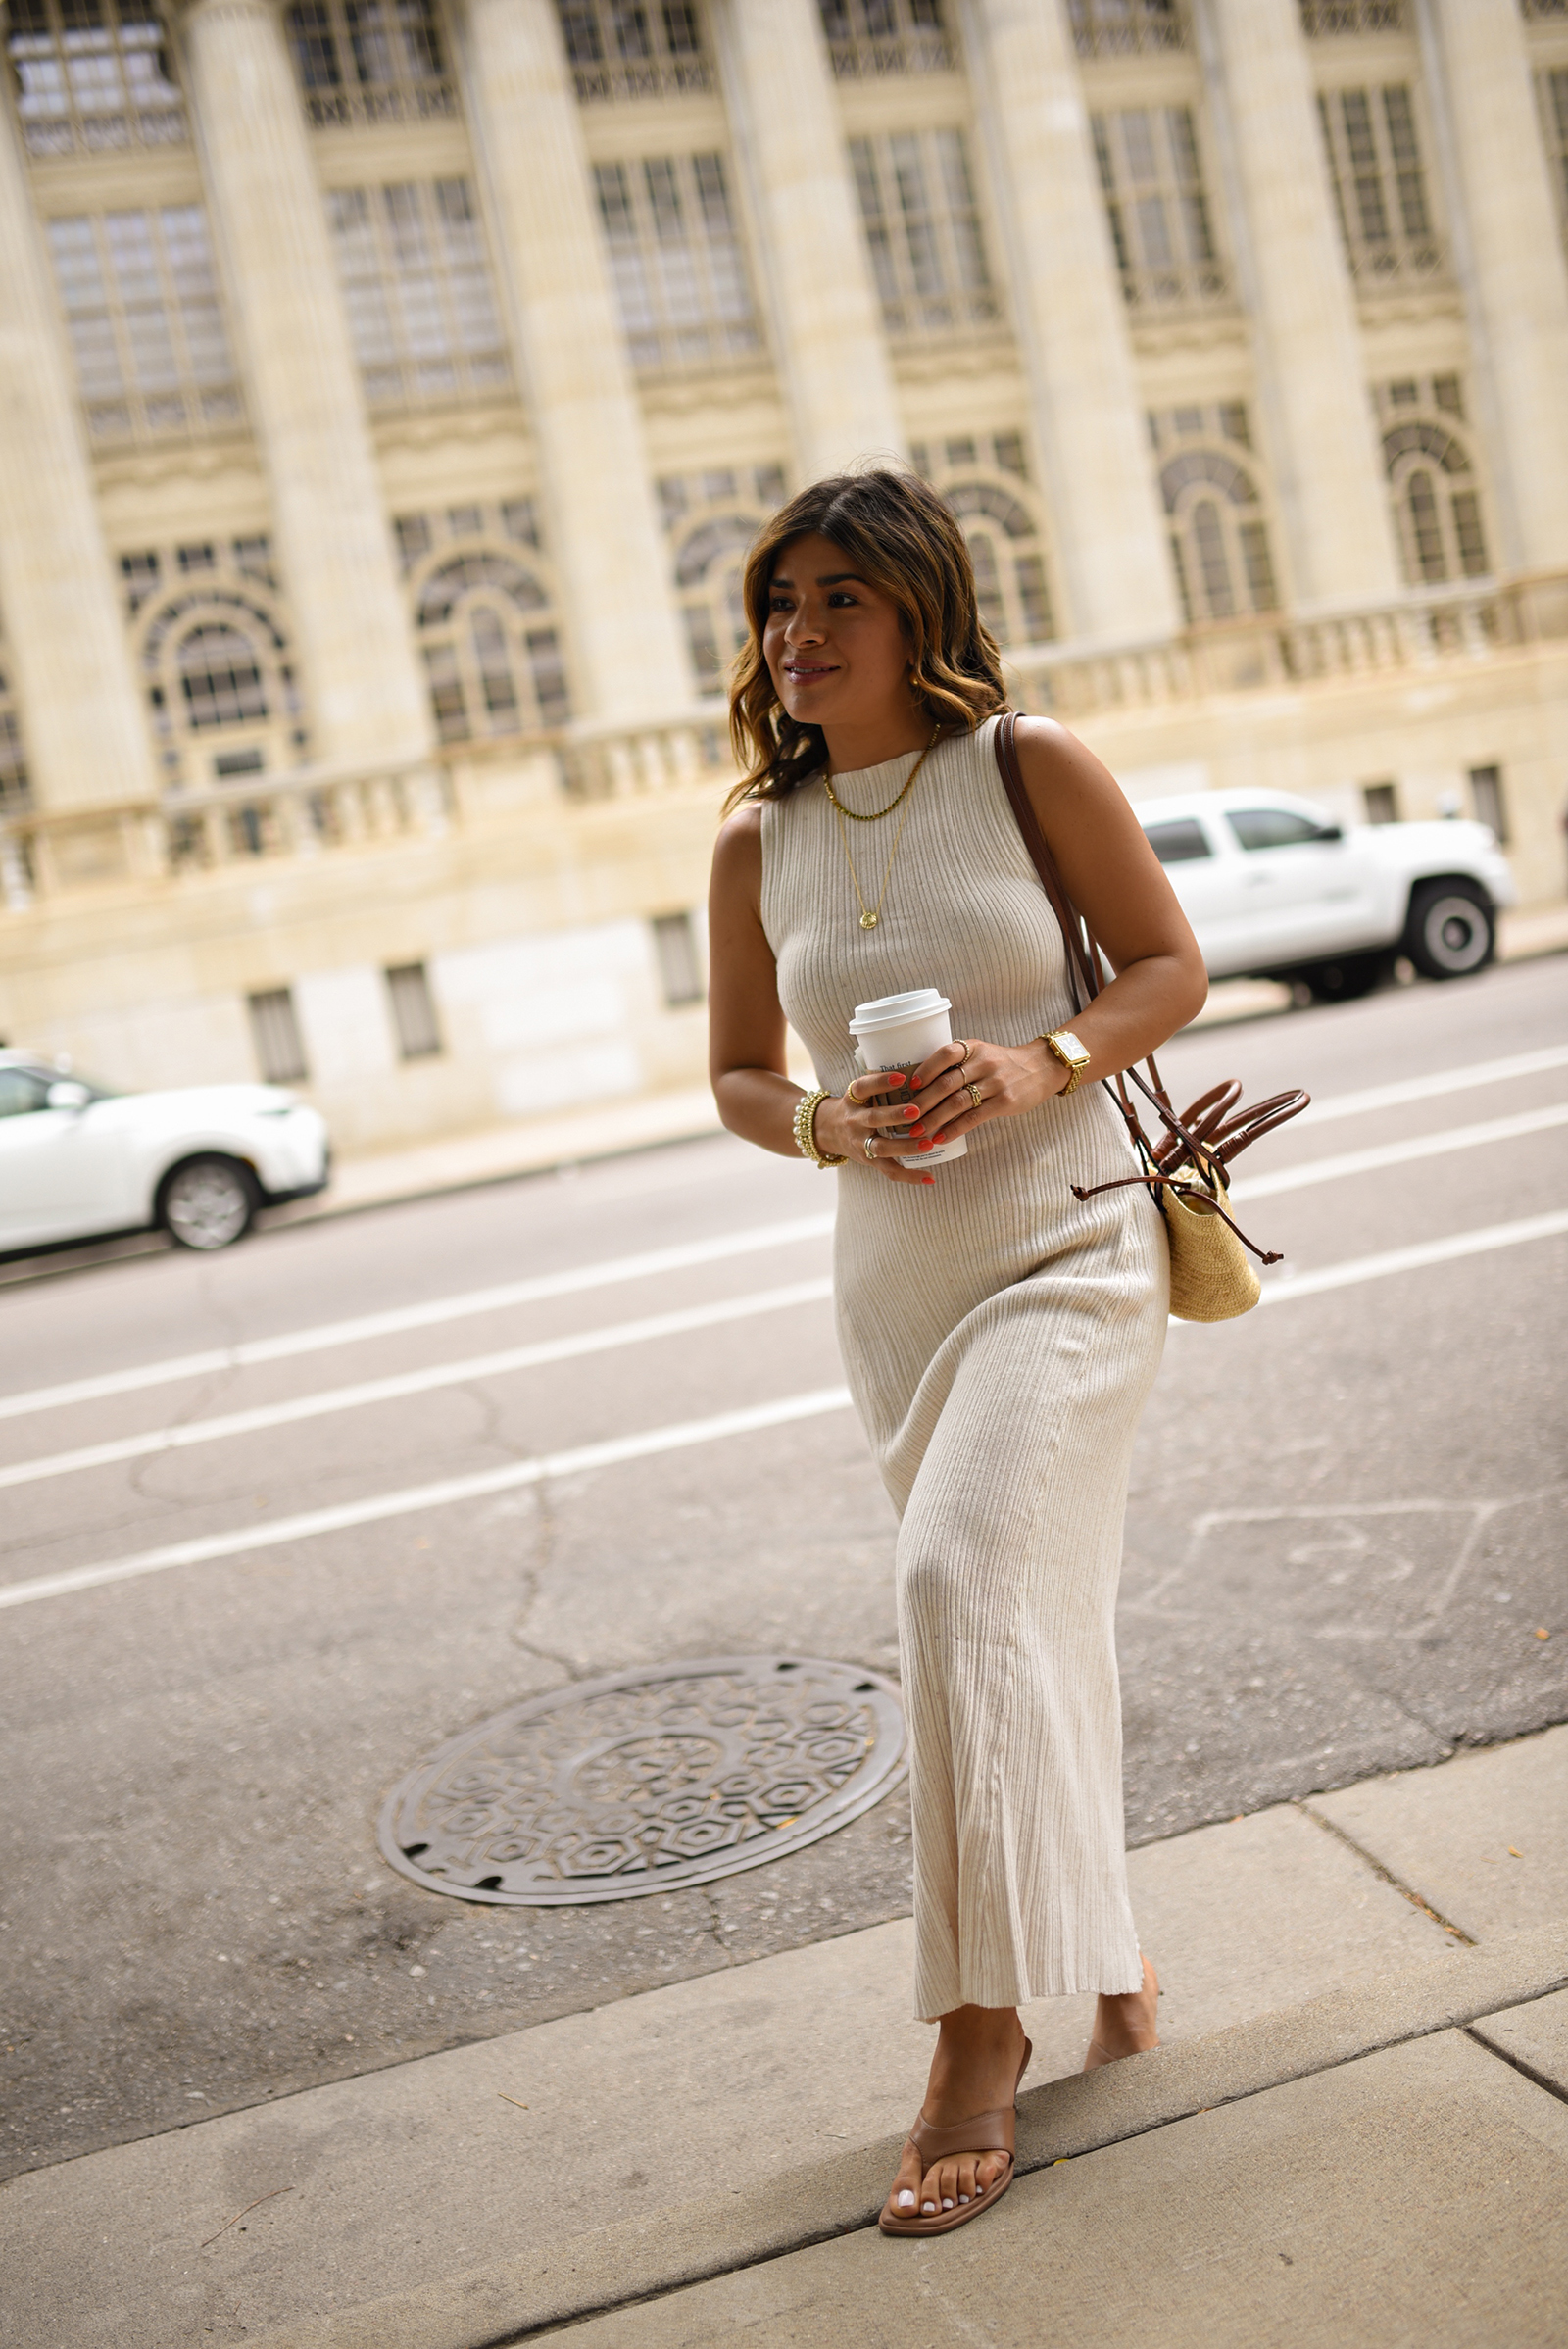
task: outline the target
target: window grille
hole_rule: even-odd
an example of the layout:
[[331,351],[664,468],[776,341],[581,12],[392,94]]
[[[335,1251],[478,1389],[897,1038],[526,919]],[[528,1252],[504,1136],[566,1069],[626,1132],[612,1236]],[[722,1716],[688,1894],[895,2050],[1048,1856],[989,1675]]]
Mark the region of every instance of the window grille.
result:
[[1396,83],[1319,94],[1318,105],[1338,220],[1351,275],[1363,283],[1435,276],[1444,263],[1429,207],[1411,92],[1406,84]]
[[1177,0],[1068,0],[1068,12],[1077,53],[1088,58],[1180,50],[1188,45],[1187,27]]
[[756,352],[761,343],[743,248],[731,206],[723,157],[710,154],[596,165],[595,186],[631,364],[640,371],[706,365]]
[[304,0],[287,11],[287,31],[296,76],[310,121],[317,126],[417,122],[452,117],[458,112],[457,96],[433,0]]
[[1413,585],[1440,584],[1456,578],[1487,576],[1490,568],[1480,487],[1466,441],[1454,424],[1465,422],[1462,393],[1458,376],[1445,375],[1427,379],[1404,378],[1380,386],[1374,396],[1383,432],[1383,452],[1406,579]]
[[417,407],[493,397],[509,390],[513,373],[492,292],[486,254],[471,188],[464,178],[333,190],[327,196],[328,218],[352,333],[368,400],[373,408]]
[[250,994],[247,1003],[254,1051],[262,1081],[277,1085],[307,1081],[309,1073],[291,988],[285,987]]
[[1370,825],[1390,824],[1400,820],[1397,784],[1391,780],[1362,785],[1362,797],[1366,822]]
[[387,968],[385,976],[400,1055],[404,1061],[440,1054],[444,1047],[424,963]]
[[282,606],[266,538],[250,536],[133,551],[120,557],[122,586],[149,700],[154,737],[168,783],[221,781],[297,762],[307,741]]
[[1004,432],[993,435],[955,437],[941,444],[915,443],[910,451],[916,469],[940,489],[958,519],[970,551],[981,617],[1001,647],[1018,647],[1051,641],[1055,633],[1044,538],[1027,484],[1028,474],[1021,432]]
[[698,474],[661,478],[657,488],[674,558],[674,580],[699,691],[706,695],[721,692],[734,657],[749,639],[742,586],[746,557],[767,514],[784,501],[786,475],[778,465],[763,465],[744,469],[717,467]]
[[22,813],[31,807],[31,789],[23,744],[20,714],[10,683],[9,667],[5,661],[3,641],[0,641],[0,819]]
[[1508,846],[1510,834],[1500,767],[1495,764],[1469,769],[1468,777],[1473,813],[1476,820],[1490,826],[1499,846]]
[[1564,234],[1568,237],[1568,68],[1559,68],[1538,74],[1536,83],[1544,136],[1559,208],[1559,216]]
[[1163,460],[1158,481],[1168,521],[1171,557],[1188,626],[1275,611],[1279,601],[1262,500],[1253,470],[1233,453],[1251,446],[1246,408],[1241,402],[1180,408],[1150,416],[1151,439]]
[[495,506],[466,507],[396,518],[393,531],[412,597],[416,628],[425,666],[438,739],[454,742],[527,735],[564,722],[570,713],[569,686],[552,597],[538,554],[539,535],[531,500],[516,499]]
[[907,338],[999,321],[1003,311],[988,269],[982,225],[963,134],[956,127],[852,139],[850,152],[885,326],[890,334]]
[[1091,117],[1094,148],[1124,298],[1134,310],[1217,302],[1228,298],[1228,281],[1216,248],[1204,187],[1194,117],[1190,107],[1135,109]]
[[26,150],[37,157],[183,143],[188,135],[182,101],[173,80],[164,28],[157,9],[146,0],[9,0],[7,49],[17,77],[17,110]]
[[840,78],[955,71],[958,62],[944,20],[942,0],[818,0],[833,73]]
[[654,917],[652,927],[664,1003],[669,1008],[677,1008],[705,1002],[706,990],[696,925],[690,910]]
[[204,215],[196,204],[50,219],[47,235],[90,434],[99,443],[182,439],[235,429],[244,419],[221,314]]
[[713,86],[700,11],[692,0],[557,0],[563,36],[580,101],[597,101],[702,92]]
[[1408,27],[1404,0],[1298,0],[1302,29],[1309,38],[1402,31]]

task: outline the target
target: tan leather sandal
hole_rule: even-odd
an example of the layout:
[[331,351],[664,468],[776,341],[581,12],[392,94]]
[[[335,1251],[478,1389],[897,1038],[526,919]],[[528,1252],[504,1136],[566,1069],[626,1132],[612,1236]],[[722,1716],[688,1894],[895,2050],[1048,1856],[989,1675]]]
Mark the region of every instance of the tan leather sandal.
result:
[[880,2231],[890,2235],[932,2235],[959,2227],[993,2206],[1010,2186],[1014,2173],[1016,2094],[1032,2055],[1032,2043],[1026,2038],[1015,2083],[1013,2102],[1006,2108],[984,2112],[950,2128],[937,2128],[918,2116],[906,2140],[922,2161],[922,2176],[933,2164],[959,2154],[1005,2153],[1008,2166],[993,2183],[969,2202],[930,2214],[897,2212],[893,2203],[894,2186],[879,2219]]

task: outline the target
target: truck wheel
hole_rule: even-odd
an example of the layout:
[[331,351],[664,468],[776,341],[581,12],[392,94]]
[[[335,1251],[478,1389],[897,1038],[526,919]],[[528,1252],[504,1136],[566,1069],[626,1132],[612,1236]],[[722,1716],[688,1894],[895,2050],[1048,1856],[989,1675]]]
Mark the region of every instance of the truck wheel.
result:
[[250,1230],[259,1201],[259,1192],[252,1172],[238,1160],[217,1154],[194,1157],[178,1165],[166,1177],[159,1194],[157,1218],[178,1247],[209,1252],[234,1244]]
[[1374,954],[1348,956],[1309,966],[1296,974],[1303,981],[1314,1001],[1325,1003],[1347,1002],[1366,996],[1376,987],[1385,967],[1385,956]]
[[1466,880],[1425,883],[1413,890],[1402,951],[1423,976],[1439,981],[1473,974],[1493,960],[1495,949],[1495,926],[1493,906],[1483,890]]

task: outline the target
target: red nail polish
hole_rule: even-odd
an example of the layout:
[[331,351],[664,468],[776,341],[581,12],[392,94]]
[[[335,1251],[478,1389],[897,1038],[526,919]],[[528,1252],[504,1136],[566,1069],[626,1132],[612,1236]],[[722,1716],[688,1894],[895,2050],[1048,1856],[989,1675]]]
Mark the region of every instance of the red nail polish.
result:
[[903,1072],[891,1072],[888,1078],[889,1087],[902,1086],[908,1081],[906,1075]]
[[934,1187],[934,1177],[928,1174],[921,1178],[921,1183]]
[[934,1146],[930,1140],[922,1139],[918,1142],[918,1148],[922,1152],[931,1150]]

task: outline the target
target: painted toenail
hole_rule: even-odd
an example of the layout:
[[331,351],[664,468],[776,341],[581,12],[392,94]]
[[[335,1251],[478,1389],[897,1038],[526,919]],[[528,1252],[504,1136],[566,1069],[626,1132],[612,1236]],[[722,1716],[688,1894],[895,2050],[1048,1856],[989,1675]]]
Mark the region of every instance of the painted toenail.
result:
[[951,2210],[954,2206],[953,2198],[944,2198],[943,2205],[943,2210]]
[[921,2205],[923,2214],[931,2214],[935,2212],[936,2206],[933,2202],[926,2202]]
[[970,2195],[960,2195],[958,2199],[961,2204],[968,2204],[971,2198]]
[[912,2191],[906,2189],[901,2191],[898,2196],[898,2207],[902,2209],[910,2209],[914,2207],[915,2197]]

